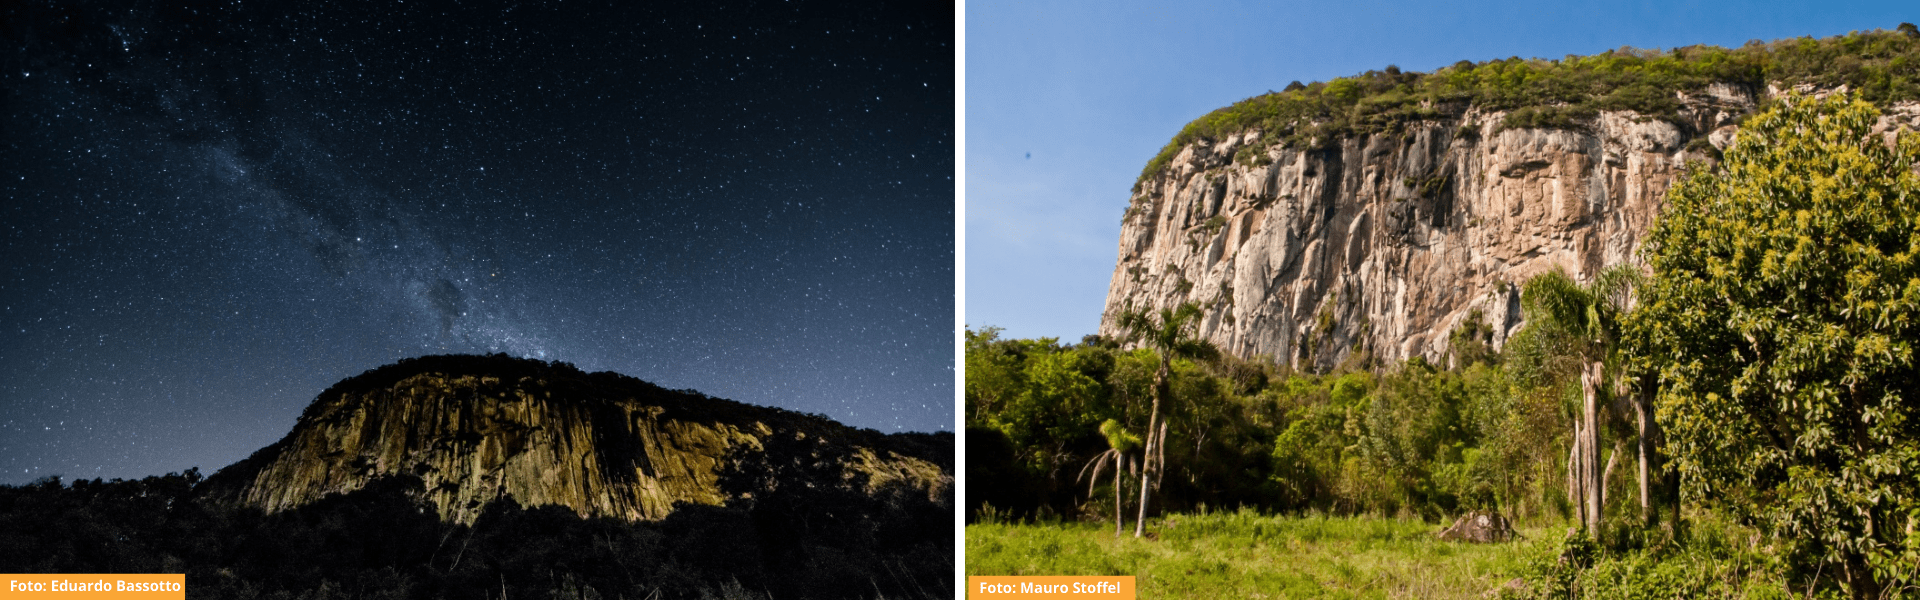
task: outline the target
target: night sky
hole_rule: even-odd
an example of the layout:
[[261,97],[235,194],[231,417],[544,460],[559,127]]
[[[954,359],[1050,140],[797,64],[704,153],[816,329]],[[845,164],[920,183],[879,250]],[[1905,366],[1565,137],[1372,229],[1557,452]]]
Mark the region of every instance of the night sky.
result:
[[145,3],[71,5],[47,0],[0,10],[0,103],[0,435],[0,482],[153,475],[197,466],[210,473],[282,437],[317,393],[338,380],[411,355],[501,352],[624,373],[671,388],[812,413],[885,432],[950,430],[953,419],[953,9],[948,3],[850,7],[783,1],[716,7],[652,6],[665,3],[508,2],[228,3],[187,8]]

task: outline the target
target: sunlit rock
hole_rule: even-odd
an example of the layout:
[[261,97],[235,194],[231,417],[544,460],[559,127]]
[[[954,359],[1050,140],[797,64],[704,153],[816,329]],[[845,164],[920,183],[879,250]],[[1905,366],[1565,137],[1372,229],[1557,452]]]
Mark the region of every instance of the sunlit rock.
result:
[[[320,395],[285,438],[209,478],[207,496],[275,512],[308,504],[328,494],[351,492],[383,476],[418,476],[424,484],[424,496],[446,520],[470,523],[490,500],[510,498],[525,506],[559,505],[585,516],[657,521],[675,510],[676,503],[720,505],[774,485],[855,485],[870,491],[903,484],[945,504],[950,496],[951,434],[886,434],[847,427],[821,417],[670,390],[614,373],[583,373],[565,364],[496,357],[427,357],[377,369],[339,383]],[[741,476],[726,480],[739,464],[796,464],[824,460],[837,461],[826,481]],[[808,456],[769,456],[762,451],[777,444],[780,454],[802,449]],[[815,473],[821,470],[789,469],[787,473]]]

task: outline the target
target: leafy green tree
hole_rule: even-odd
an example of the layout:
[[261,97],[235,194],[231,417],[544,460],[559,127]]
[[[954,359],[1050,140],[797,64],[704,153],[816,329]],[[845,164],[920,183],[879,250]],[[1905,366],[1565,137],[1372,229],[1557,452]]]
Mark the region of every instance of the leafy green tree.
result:
[[1137,538],[1143,536],[1148,505],[1148,495],[1155,479],[1164,468],[1165,425],[1160,421],[1161,407],[1170,400],[1172,360],[1176,356],[1203,356],[1211,353],[1211,346],[1196,337],[1196,331],[1201,312],[1197,304],[1189,302],[1174,308],[1162,308],[1157,313],[1131,310],[1122,312],[1117,318],[1119,327],[1124,333],[1122,340],[1128,344],[1138,343],[1157,352],[1160,361],[1155,375],[1153,400],[1149,415],[1146,443],[1143,458],[1139,512],[1135,534]]
[[1920,519],[1920,400],[1915,395],[1915,344],[1920,341],[1920,179],[1912,170],[1920,160],[1920,139],[1902,134],[1896,144],[1874,131],[1880,113],[1867,103],[1837,94],[1822,99],[1794,98],[1746,122],[1718,169],[1696,169],[1672,190],[1665,215],[1650,233],[1643,253],[1651,269],[1634,323],[1637,358],[1658,376],[1658,414],[1668,432],[1668,449],[1689,498],[1720,504],[1769,531],[1811,572],[1837,573],[1854,597],[1872,597],[1891,584],[1912,585],[1919,560],[1912,540]]
[[1101,354],[1058,345],[1056,338],[998,340],[999,328],[987,327],[978,332],[968,331],[968,379],[966,389],[970,424],[996,429],[1004,433],[1020,452],[1019,459],[1027,468],[1045,476],[1050,488],[1061,477],[1060,468],[1072,459],[1072,445],[1091,441],[1087,433],[1112,412],[1104,387],[1087,372],[1103,373],[1111,367],[1100,364]]
[[1373,393],[1363,418],[1364,432],[1356,441],[1355,448],[1397,493],[1422,509],[1450,511],[1455,507],[1454,498],[1441,499],[1432,479],[1436,469],[1461,463],[1461,448],[1475,441],[1461,410],[1466,401],[1462,379],[1439,370],[1418,356],[1398,371],[1381,378],[1379,387]]
[[966,329],[966,379],[964,388],[969,422],[991,414],[1020,393],[1025,384],[1022,376],[1020,342],[999,339],[1000,328],[988,326],[977,330]]
[[1284,504],[1291,507],[1304,508],[1312,506],[1327,508],[1334,499],[1333,488],[1340,469],[1344,449],[1352,445],[1352,440],[1343,433],[1347,406],[1330,404],[1302,408],[1273,444],[1274,482]]
[[1017,444],[1029,445],[1035,449],[1034,466],[1045,469],[1050,479],[1061,477],[1060,468],[1070,460],[1069,445],[1085,438],[1108,411],[1101,403],[1100,384],[1082,372],[1085,355],[1069,350],[1051,350],[1030,355],[1025,367],[1026,390],[1021,393],[1005,415],[1005,425]]

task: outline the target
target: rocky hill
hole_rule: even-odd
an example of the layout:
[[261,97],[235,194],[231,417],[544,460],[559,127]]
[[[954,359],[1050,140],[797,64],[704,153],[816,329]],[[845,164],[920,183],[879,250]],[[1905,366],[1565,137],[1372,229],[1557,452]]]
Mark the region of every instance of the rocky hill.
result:
[[417,492],[448,521],[469,523],[494,499],[511,499],[526,507],[558,505],[584,517],[610,517],[631,521],[664,519],[680,504],[721,505],[780,487],[843,488],[870,494],[906,487],[936,503],[951,506],[952,435],[884,434],[844,426],[825,418],[707,397],[696,392],[669,390],[617,373],[583,373],[570,365],[498,356],[437,356],[405,360],[342,381],[320,394],[286,437],[208,478],[198,493],[215,502],[281,512],[362,488],[387,477],[418,477],[423,488]]
[[1118,335],[1117,316],[1125,310],[1199,303],[1205,314],[1199,333],[1224,350],[1243,357],[1266,356],[1300,368],[1327,369],[1363,350],[1382,360],[1443,360],[1453,331],[1478,331],[1497,348],[1521,321],[1516,284],[1556,267],[1582,280],[1607,266],[1635,261],[1640,241],[1663,207],[1665,191],[1692,165],[1710,165],[1734,138],[1741,118],[1790,93],[1854,92],[1883,106],[1883,128],[1920,128],[1920,72],[1909,59],[1920,57],[1920,35],[1905,24],[1898,32],[1872,32],[1822,40],[1790,40],[1733,50],[1699,47],[1663,52],[1624,50],[1594,57],[1466,62],[1431,73],[1403,73],[1395,69],[1268,94],[1219,110],[1189,125],[1143,172],[1124,218],[1100,333]]

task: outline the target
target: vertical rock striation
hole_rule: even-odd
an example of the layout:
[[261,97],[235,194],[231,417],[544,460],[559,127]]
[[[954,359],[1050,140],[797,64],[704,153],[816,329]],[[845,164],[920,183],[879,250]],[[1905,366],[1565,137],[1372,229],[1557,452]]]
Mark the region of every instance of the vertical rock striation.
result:
[[1581,280],[1608,265],[1635,260],[1637,245],[1658,213],[1666,190],[1691,160],[1710,160],[1711,150],[1689,141],[1704,134],[1720,147],[1731,141],[1731,121],[1755,107],[1751,91],[1717,84],[1706,94],[1685,99],[1681,123],[1640,118],[1631,112],[1603,112],[1582,130],[1499,128],[1504,113],[1465,108],[1449,119],[1407,123],[1399,131],[1332,140],[1310,149],[1282,145],[1254,150],[1252,162],[1231,159],[1261,137],[1259,130],[1188,144],[1166,167],[1141,182],[1123,221],[1118,260],[1103,315],[1101,334],[1117,334],[1116,315],[1128,308],[1152,308],[1196,301],[1206,311],[1200,334],[1226,351],[1243,357],[1266,356],[1302,368],[1326,370],[1363,348],[1382,360],[1443,359],[1450,331],[1478,315],[1499,345],[1520,321],[1516,283],[1558,266]]
[[[1242,357],[1266,356],[1298,368],[1325,371],[1361,350],[1383,360],[1444,359],[1451,333],[1474,318],[1490,328],[1495,349],[1520,325],[1518,283],[1558,267],[1581,281],[1610,265],[1635,262],[1640,241],[1664,205],[1665,192],[1692,162],[1712,162],[1733,140],[1739,118],[1754,111],[1760,94],[1776,99],[1790,91],[1818,96],[1829,92],[1808,86],[1759,92],[1730,84],[1713,84],[1700,94],[1681,96],[1677,120],[1649,119],[1632,112],[1602,112],[1578,129],[1501,128],[1504,113],[1462,107],[1450,118],[1407,123],[1396,132],[1328,140],[1311,148],[1280,146],[1245,148],[1261,139],[1260,130],[1189,143],[1165,167],[1142,180],[1125,215],[1100,333],[1115,336],[1121,311],[1198,302],[1205,314],[1199,333],[1223,350]],[[1887,144],[1896,128],[1920,129],[1920,102],[1899,102],[1887,107],[1879,129]]]
[[730,467],[759,453],[773,440],[812,440],[807,444],[782,443],[781,448],[814,448],[815,457],[767,457],[774,461],[818,460],[825,451],[842,463],[838,481],[779,482],[775,485],[859,485],[870,491],[891,485],[907,485],[942,503],[950,492],[951,436],[944,457],[939,455],[938,436],[907,434],[892,436],[845,427],[827,419],[666,389],[613,373],[585,374],[566,365],[499,357],[428,357],[377,369],[335,385],[316,399],[285,438],[208,479],[208,496],[273,512],[301,506],[330,494],[354,491],[383,476],[415,476],[424,484],[424,496],[447,521],[471,522],[488,502],[507,497],[525,506],[560,505],[584,516],[654,521],[665,517],[681,502],[716,506],[756,490],[724,485]]

